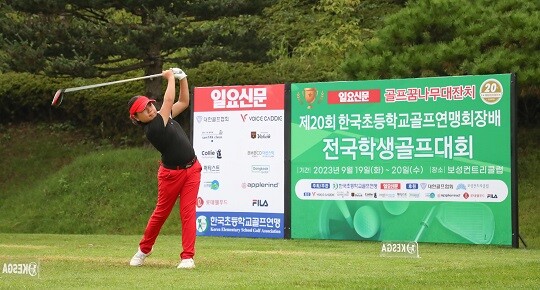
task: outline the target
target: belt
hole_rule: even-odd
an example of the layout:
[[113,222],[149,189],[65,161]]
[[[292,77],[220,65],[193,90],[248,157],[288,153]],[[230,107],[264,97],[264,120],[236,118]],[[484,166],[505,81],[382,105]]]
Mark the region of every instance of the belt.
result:
[[196,155],[193,159],[184,165],[180,165],[174,166],[167,165],[163,163],[162,164],[163,167],[167,169],[174,170],[188,169],[188,168],[192,167],[197,160],[197,159]]

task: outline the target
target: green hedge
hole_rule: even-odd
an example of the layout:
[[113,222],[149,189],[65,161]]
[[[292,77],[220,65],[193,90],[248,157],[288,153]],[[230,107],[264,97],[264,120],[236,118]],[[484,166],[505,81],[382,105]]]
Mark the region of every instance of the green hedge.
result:
[[[52,98],[59,88],[75,87],[142,76],[136,72],[105,79],[54,78],[26,73],[0,73],[0,124],[26,122],[63,122],[84,131],[97,138],[109,140],[112,144],[131,145],[144,143],[145,139],[141,130],[130,122],[127,110],[127,102],[132,96],[144,93],[144,81],[137,81],[68,93],[64,94],[64,99],[60,107],[51,107]],[[301,82],[317,82],[341,80],[347,80],[337,64],[324,60],[309,58],[293,59],[287,58],[268,64],[227,63],[216,61],[205,63],[196,68],[184,70],[188,73],[191,91],[195,87],[237,85],[270,84]],[[518,98],[518,121],[521,126],[537,126],[540,122],[540,109],[538,97],[528,99]],[[189,109],[176,118],[188,133],[191,126]]]
[[[56,91],[61,88],[75,87],[141,76],[136,74],[126,74],[105,79],[54,78],[26,73],[6,73],[0,75],[0,123],[39,122],[64,122],[74,126],[79,130],[83,130],[98,138],[108,139],[114,144],[138,144],[144,142],[141,130],[132,124],[128,117],[127,102],[132,96],[144,93],[144,81],[136,81],[74,92],[66,93],[60,107],[51,107],[51,102]],[[315,65],[313,60],[302,62],[287,59],[272,64],[262,65],[245,64],[239,63],[210,62],[193,69],[186,69],[190,82],[190,88],[206,86],[264,84],[272,84],[290,82],[301,82],[322,81],[331,79],[333,75],[332,71],[325,72],[319,68],[322,64]],[[176,118],[189,133],[190,127],[188,110]]]
[[140,139],[140,131],[135,128],[128,119],[126,105],[128,97],[142,90],[141,84],[135,82],[96,89],[79,91],[65,94],[61,106],[52,108],[51,103],[56,91],[60,88],[74,87],[111,80],[105,80],[61,79],[23,73],[0,74],[0,105],[1,123],[38,122],[65,122],[100,138],[107,138],[116,143],[125,140],[135,140]]

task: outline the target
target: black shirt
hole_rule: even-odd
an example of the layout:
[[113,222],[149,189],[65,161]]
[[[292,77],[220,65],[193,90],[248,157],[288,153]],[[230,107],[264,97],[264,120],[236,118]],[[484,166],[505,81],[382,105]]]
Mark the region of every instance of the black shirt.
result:
[[159,114],[150,122],[144,125],[144,131],[147,138],[150,142],[161,154],[161,159],[163,163],[169,166],[182,166],[193,160],[195,156],[194,149],[185,132],[178,122],[171,118],[169,118],[167,125],[164,127],[162,115]]

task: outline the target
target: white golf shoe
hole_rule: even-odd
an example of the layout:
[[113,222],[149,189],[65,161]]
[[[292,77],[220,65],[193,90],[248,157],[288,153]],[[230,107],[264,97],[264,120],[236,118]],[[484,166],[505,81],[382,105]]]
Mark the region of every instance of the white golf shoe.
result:
[[182,259],[178,266],[176,267],[179,269],[190,269],[195,268],[195,264],[193,259],[191,258],[187,259]]
[[130,266],[139,266],[143,265],[145,258],[149,256],[152,252],[151,250],[148,254],[143,253],[139,248],[137,252],[135,254],[130,261]]

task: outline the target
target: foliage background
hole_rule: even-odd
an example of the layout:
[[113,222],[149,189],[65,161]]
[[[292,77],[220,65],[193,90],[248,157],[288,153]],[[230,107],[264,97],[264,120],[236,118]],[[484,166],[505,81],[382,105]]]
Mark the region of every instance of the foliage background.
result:
[[[174,1],[178,4],[189,2],[195,3],[170,32],[181,31],[183,44],[158,52],[160,62],[150,68],[144,54],[131,46],[119,46],[121,56],[110,54],[111,46],[85,46],[86,34],[70,39],[67,52],[43,58],[39,53],[41,45],[61,44],[69,28],[87,34],[83,27],[92,28],[92,23],[76,21],[81,27],[65,27],[49,34],[46,9],[60,17],[67,17],[65,3],[83,5],[69,13],[96,11],[126,22],[128,28],[148,42],[148,37],[155,36],[138,23],[137,4],[163,6],[167,1],[122,1],[126,5],[133,5],[131,14],[112,5],[118,1],[53,1],[9,0],[0,3],[0,13],[13,13],[8,5],[26,6],[13,17],[0,17],[0,139],[5,173],[0,180],[0,210],[4,213],[0,231],[15,232],[56,232],[89,233],[93,232],[126,233],[134,229],[128,225],[117,225],[132,221],[140,225],[138,218],[126,220],[119,215],[123,210],[144,216],[150,209],[141,206],[151,204],[153,175],[148,173],[147,188],[124,188],[141,177],[135,172],[153,172],[157,158],[153,155],[139,129],[128,120],[126,102],[131,96],[154,90],[160,91],[162,83],[133,82],[66,94],[61,107],[51,108],[50,103],[57,89],[136,77],[173,66],[183,67],[189,76],[190,87],[202,86],[312,82],[516,72],[518,81],[518,98],[520,217],[525,238],[539,236],[538,195],[540,103],[539,83],[540,75],[540,2],[513,0],[478,1],[452,0],[355,0],[341,1],[319,0],[239,1]],[[190,127],[189,111],[177,118],[188,132]],[[110,44],[119,35],[97,36],[96,41]],[[79,223],[57,218],[53,213],[62,210],[62,217],[79,219]],[[153,19],[167,18],[168,10],[161,8]],[[96,66],[105,70],[116,69],[116,73],[96,74]],[[103,53],[100,58],[82,54]],[[18,222],[18,215],[26,217],[26,222]],[[78,56],[68,58],[68,52]],[[99,27],[94,31],[107,32]]]

